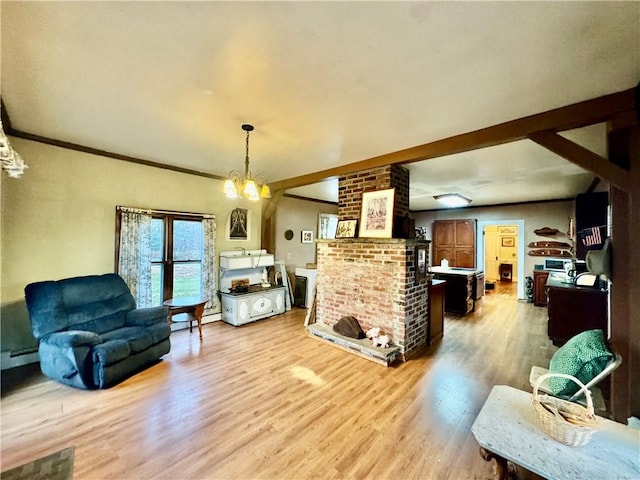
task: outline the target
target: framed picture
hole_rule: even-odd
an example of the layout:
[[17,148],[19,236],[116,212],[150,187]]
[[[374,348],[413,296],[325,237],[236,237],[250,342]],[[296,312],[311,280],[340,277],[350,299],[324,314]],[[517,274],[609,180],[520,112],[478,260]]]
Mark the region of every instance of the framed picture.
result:
[[359,237],[388,238],[392,238],[394,203],[395,189],[392,188],[383,190],[370,192],[364,192],[362,196],[362,206],[359,230]]
[[356,234],[357,223],[357,219],[348,219],[344,220],[339,220],[337,223],[335,238],[355,238]]
[[420,281],[426,278],[427,270],[427,245],[419,245],[415,247],[415,277],[416,281]]
[[517,226],[499,226],[498,229],[498,233],[500,234],[515,235],[517,232]]
[[234,208],[230,213],[227,219],[226,230],[226,234],[227,240],[234,241],[246,241],[250,239],[250,228],[251,212],[245,208]]
[[301,242],[304,243],[313,243],[313,231],[311,230],[303,230],[301,233]]
[[335,238],[336,231],[336,227],[338,222],[338,214],[320,213],[318,215],[318,239],[331,239]]
[[501,245],[504,247],[514,247],[515,245],[515,237],[502,237],[501,240]]

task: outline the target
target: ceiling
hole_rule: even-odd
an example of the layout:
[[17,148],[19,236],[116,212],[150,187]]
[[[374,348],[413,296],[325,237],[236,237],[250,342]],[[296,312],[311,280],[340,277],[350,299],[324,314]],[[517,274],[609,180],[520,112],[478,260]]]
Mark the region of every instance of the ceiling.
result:
[[[640,2],[395,2],[1,2],[1,94],[14,130],[213,175],[226,176],[230,170],[243,168],[245,137],[240,124],[251,123],[250,153],[252,172],[265,174],[271,182],[325,170],[634,87],[640,79]],[[472,199],[475,206],[572,197],[587,190],[594,176],[528,140],[503,145],[410,164],[411,210],[439,208],[431,196],[456,191]],[[597,125],[564,135],[604,156],[605,126]],[[336,179],[289,190],[288,193],[337,202]]]

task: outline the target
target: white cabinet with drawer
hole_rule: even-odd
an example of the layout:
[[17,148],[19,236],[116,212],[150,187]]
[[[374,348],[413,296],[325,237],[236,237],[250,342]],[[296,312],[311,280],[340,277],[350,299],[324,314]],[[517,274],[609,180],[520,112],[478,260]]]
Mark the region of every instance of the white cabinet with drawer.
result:
[[284,299],[285,291],[284,287],[272,287],[264,289],[260,288],[256,289],[251,289],[246,293],[239,294],[235,293],[222,293],[222,320],[234,326],[238,326],[275,315],[285,312],[285,303]]

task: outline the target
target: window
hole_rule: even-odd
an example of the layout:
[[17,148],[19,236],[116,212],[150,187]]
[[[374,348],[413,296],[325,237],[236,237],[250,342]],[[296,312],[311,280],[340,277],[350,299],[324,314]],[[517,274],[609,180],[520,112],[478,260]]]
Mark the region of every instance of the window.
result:
[[192,219],[182,219],[173,215],[161,215],[157,214],[152,217],[151,228],[151,245],[152,299],[153,305],[161,305],[163,300],[170,298],[190,296],[200,296],[202,289],[202,266],[203,236],[202,221]]
[[216,228],[214,215],[150,210],[118,206],[116,210],[117,218],[115,272],[121,275],[131,290],[139,308],[161,305],[163,301],[170,298],[195,296],[207,299],[205,314],[213,313],[216,307],[217,282],[215,244]]

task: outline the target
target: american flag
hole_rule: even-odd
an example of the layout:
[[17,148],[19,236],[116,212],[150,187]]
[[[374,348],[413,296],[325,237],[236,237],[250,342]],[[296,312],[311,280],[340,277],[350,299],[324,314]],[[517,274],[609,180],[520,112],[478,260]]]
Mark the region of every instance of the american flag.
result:
[[602,229],[606,227],[603,226],[597,226],[581,230],[578,234],[580,238],[585,246],[590,246],[599,245],[603,243]]

